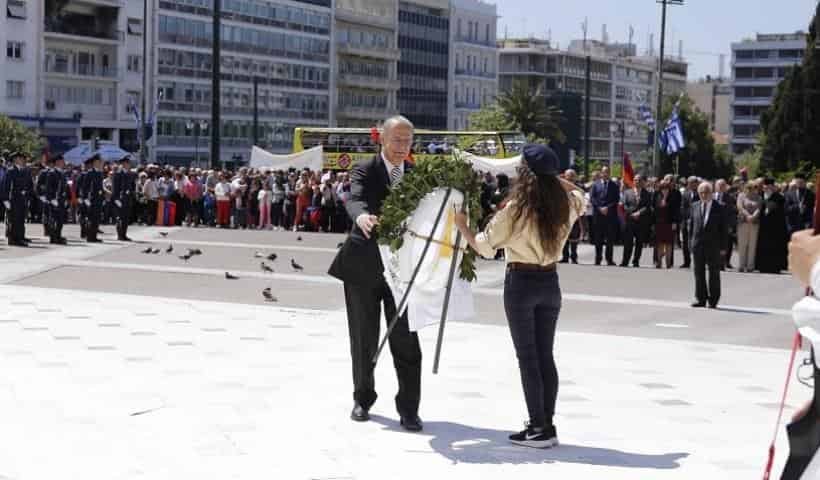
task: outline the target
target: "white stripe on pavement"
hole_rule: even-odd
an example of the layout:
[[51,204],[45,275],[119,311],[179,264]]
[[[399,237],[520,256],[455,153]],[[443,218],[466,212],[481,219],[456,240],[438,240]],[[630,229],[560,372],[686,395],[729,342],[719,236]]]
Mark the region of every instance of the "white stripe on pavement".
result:
[[659,323],[655,324],[656,327],[665,328],[671,328],[680,329],[689,328],[688,325],[680,324]]
[[[85,260],[65,260],[62,265],[97,268],[125,269],[155,272],[195,274],[224,277],[225,269],[200,268],[179,266],[167,266]],[[642,298],[603,296],[584,294],[562,293],[562,299],[570,301],[626,305],[635,306],[635,305],[692,310],[690,303]],[[253,271],[244,271],[228,270],[231,274],[242,277],[297,281],[330,285],[339,285],[340,281],[327,275],[315,275],[292,273],[276,273],[270,274]],[[723,305],[718,310],[726,310],[743,313],[787,316],[791,316],[791,311],[787,309],[781,309],[754,307]],[[503,295],[503,289],[497,288],[472,288],[475,294],[499,297]]]

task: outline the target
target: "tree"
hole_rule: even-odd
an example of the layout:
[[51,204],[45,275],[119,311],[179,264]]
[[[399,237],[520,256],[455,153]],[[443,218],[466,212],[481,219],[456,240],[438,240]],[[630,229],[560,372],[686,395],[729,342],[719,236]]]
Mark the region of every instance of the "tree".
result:
[[4,115],[0,115],[0,151],[7,150],[11,152],[19,151],[31,156],[39,154],[42,147],[42,142],[37,133],[18,122]]
[[676,164],[678,174],[684,178],[693,175],[705,178],[715,178],[732,176],[734,170],[727,152],[717,149],[711,131],[707,117],[695,107],[694,103],[688,95],[684,94],[679,99],[667,98],[663,106],[661,119],[670,119],[675,103],[679,101],[679,115],[682,125],[685,143],[685,147],[674,155],[667,155],[664,151],[659,151],[659,157],[662,174],[675,172]]
[[818,5],[807,36],[807,45],[801,64],[790,69],[777,88],[773,103],[761,116],[761,130],[764,134],[762,146],[761,166],[762,170],[775,174],[788,171],[802,171],[807,174],[820,163],[820,45],[818,41],[820,37],[820,5]]
[[469,118],[469,125],[472,130],[491,131],[507,131],[516,129],[516,125],[508,120],[503,111],[497,103],[486,105],[478,111],[471,114]]
[[554,107],[548,107],[545,97],[540,88],[532,90],[522,82],[513,82],[511,89],[500,94],[496,99],[496,103],[501,112],[506,123],[514,126],[530,139],[551,140],[562,142],[566,141],[564,135],[559,126],[560,110]]

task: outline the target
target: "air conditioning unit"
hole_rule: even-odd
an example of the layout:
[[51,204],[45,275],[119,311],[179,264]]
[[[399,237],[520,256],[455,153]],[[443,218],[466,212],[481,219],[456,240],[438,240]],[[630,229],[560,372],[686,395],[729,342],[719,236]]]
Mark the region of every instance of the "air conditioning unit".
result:
[[74,120],[78,121],[82,120],[83,115],[82,112],[77,111],[79,112],[74,112],[73,117]]
[[54,101],[52,100],[46,100],[45,105],[46,109],[49,110],[54,110],[56,106]]

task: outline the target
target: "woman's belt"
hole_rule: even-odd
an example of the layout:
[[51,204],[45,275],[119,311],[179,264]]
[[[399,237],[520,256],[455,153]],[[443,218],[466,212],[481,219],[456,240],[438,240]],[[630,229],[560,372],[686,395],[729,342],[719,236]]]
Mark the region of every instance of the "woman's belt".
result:
[[507,269],[511,271],[538,272],[551,272],[556,270],[556,263],[552,263],[548,265],[543,265],[527,263],[515,262],[509,262],[507,265]]

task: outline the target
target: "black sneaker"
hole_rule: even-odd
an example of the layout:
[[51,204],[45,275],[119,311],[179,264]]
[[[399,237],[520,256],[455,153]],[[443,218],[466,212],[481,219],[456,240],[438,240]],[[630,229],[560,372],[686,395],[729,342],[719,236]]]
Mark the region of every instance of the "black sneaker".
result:
[[510,435],[509,438],[510,442],[514,444],[534,448],[551,448],[556,446],[559,444],[555,427],[551,426],[541,431],[537,431],[529,426],[526,429],[518,433]]

